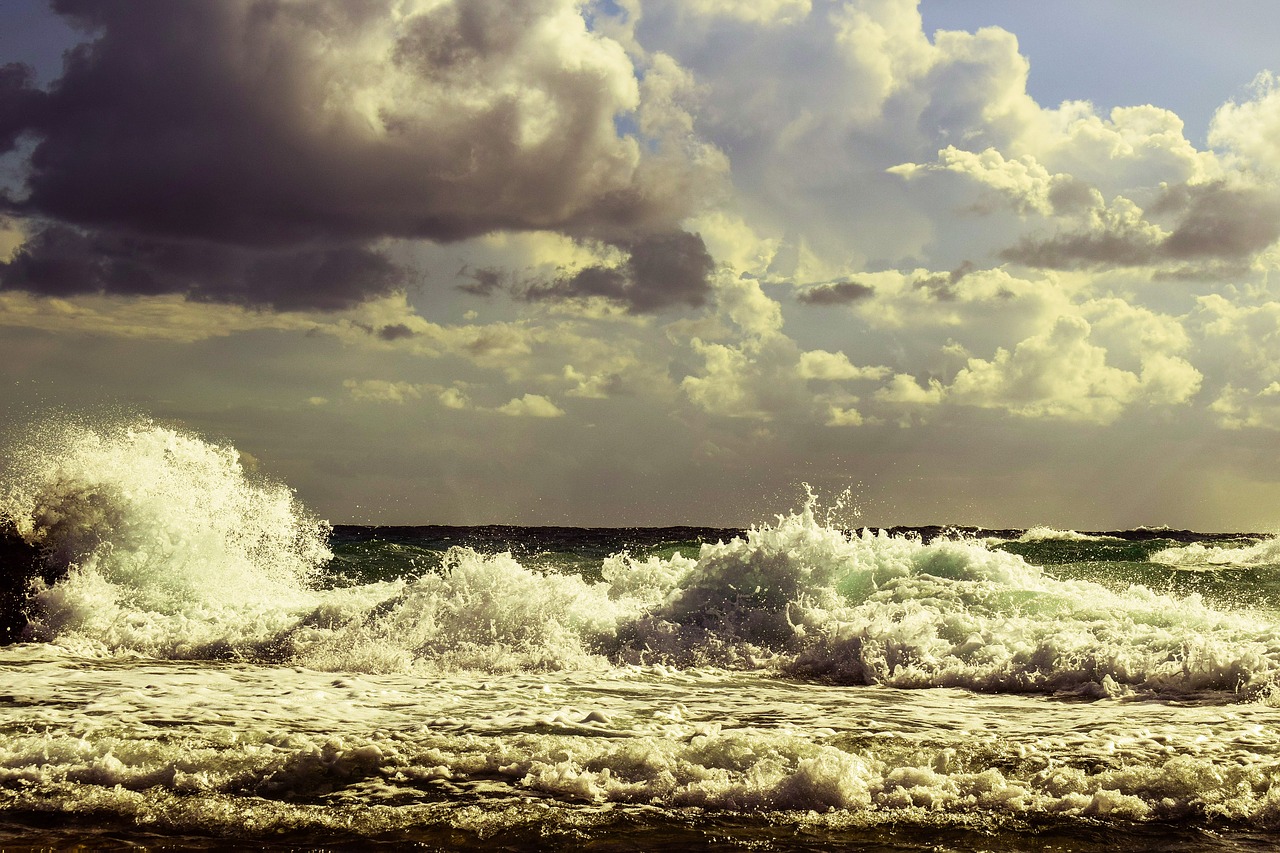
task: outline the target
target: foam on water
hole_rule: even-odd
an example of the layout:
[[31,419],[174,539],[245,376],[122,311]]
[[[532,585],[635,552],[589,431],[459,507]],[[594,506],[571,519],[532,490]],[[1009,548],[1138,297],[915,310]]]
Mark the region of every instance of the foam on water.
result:
[[71,568],[67,578],[34,594],[37,635],[81,652],[285,661],[336,671],[389,672],[423,670],[542,671],[650,664],[758,669],[841,683],[1070,694],[1090,698],[1136,695],[1269,696],[1280,674],[1280,636],[1273,614],[1219,611],[1196,596],[1178,597],[1137,585],[1119,591],[1086,581],[1057,579],[1015,555],[972,541],[938,539],[930,543],[866,531],[851,535],[818,517],[812,495],[803,508],[728,542],[703,545],[697,558],[612,556],[603,562],[600,582],[526,566],[509,554],[485,555],[464,547],[449,550],[439,571],[380,583],[321,590],[309,582],[326,556],[326,526],[302,509],[287,488],[247,476],[236,451],[146,421],[109,430],[68,427],[46,431],[21,450],[5,488],[2,512],[26,539]]
[[416,824],[466,826],[476,805],[498,824],[539,822],[552,831],[588,806],[616,804],[652,821],[693,808],[751,815],[766,822],[827,828],[855,823],[998,826],[999,820],[1206,821],[1264,828],[1280,825],[1280,743],[1269,708],[1257,706],[1172,708],[1156,703],[1048,703],[1031,698],[940,691],[916,692],[909,703],[889,690],[807,685],[724,671],[664,673],[655,668],[482,681],[456,673],[434,677],[399,675],[335,677],[308,670],[179,666],[83,671],[36,654],[21,661],[25,677],[10,686],[31,722],[0,739],[0,806],[36,813],[77,809],[124,816],[144,825],[269,835],[300,827],[342,828],[373,836]]
[[375,607],[333,593],[290,639],[293,658],[323,668],[375,671],[472,668],[490,671],[588,669],[629,664],[767,670],[811,680],[904,687],[961,687],[973,690],[1064,693],[1085,698],[1133,696],[1270,697],[1280,671],[1280,636],[1270,615],[1216,610],[1195,595],[1180,598],[1136,585],[1119,591],[1088,582],[1057,579],[1011,554],[973,542],[938,540],[930,544],[866,532],[851,535],[818,521],[812,504],[726,543],[704,545],[698,557],[637,560],[622,553],[606,560],[599,583],[531,569],[507,554],[485,556],[464,548],[451,549],[442,572],[385,588],[387,597]]
[[1261,614],[1219,612],[1195,596],[1177,598],[1137,586],[1118,592],[1093,583],[1055,579],[1017,556],[971,542],[936,540],[930,544],[866,532],[851,536],[816,522],[812,505],[728,543],[705,546],[695,566],[680,577],[661,605],[621,628],[620,658],[740,666],[772,665],[790,674],[853,683],[879,683],[902,687],[959,686],[980,690],[1073,692],[1083,696],[1269,690],[1280,672],[1280,637],[1273,619]]
[[1220,546],[1197,543],[1165,549],[1152,554],[1149,559],[1153,562],[1169,566],[1184,567],[1280,567],[1280,538],[1273,537],[1252,544],[1241,546]]
[[39,552],[44,563],[67,576],[50,588],[36,582],[34,634],[47,639],[75,634],[86,641],[162,654],[173,654],[241,640],[241,632],[262,633],[273,628],[271,614],[310,601],[309,580],[330,555],[327,547],[328,525],[307,513],[286,486],[247,475],[237,451],[142,419],[103,428],[64,423],[46,424],[7,451],[0,518]]
[[1072,530],[1060,530],[1044,526],[1033,526],[1025,531],[1016,541],[1021,543],[1052,541],[1086,542],[1091,541],[1123,541],[1114,537],[1089,535]]
[[809,501],[799,510],[689,556],[609,556],[594,580],[467,548],[450,548],[435,571],[329,588],[319,581],[328,527],[300,507],[289,489],[248,475],[235,450],[144,421],[115,428],[48,427],[11,455],[0,495],[0,518],[67,575],[33,590],[34,641],[0,648],[0,813],[48,826],[54,814],[255,843],[287,833],[316,833],[297,846],[325,846],[338,832],[373,839],[417,837],[429,846],[568,846],[604,826],[628,843],[647,826],[661,832],[718,814],[745,823],[753,847],[770,832],[784,845],[811,831],[817,847],[859,827],[970,827],[989,834],[1008,826],[1203,827],[1265,833],[1280,826],[1280,738],[1273,720],[1280,701],[1280,639],[1274,612],[1217,609],[1198,597],[1064,579],[983,542],[844,532]]
[[631,596],[611,598],[608,584],[526,568],[509,554],[482,555],[469,548],[454,547],[446,553],[440,572],[383,587],[390,594],[371,608],[352,596],[359,591],[335,590],[326,594],[324,604],[305,621],[312,629],[298,632],[290,639],[297,659],[312,666],[335,670],[392,671],[421,667],[498,671],[597,668],[608,665],[599,653],[622,621],[644,606],[642,601]]

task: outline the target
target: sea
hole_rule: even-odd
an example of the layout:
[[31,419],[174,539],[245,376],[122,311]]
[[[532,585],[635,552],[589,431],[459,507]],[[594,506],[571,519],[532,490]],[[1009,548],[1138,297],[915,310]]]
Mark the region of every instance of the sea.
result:
[[1105,532],[859,527],[808,493],[748,529],[334,526],[308,510],[289,486],[260,475],[235,447],[141,418],[106,426],[69,419],[29,427],[3,450],[0,490],[0,850],[358,850],[1265,851],[1280,845],[1280,547],[1275,535],[1198,533],[1160,528]]

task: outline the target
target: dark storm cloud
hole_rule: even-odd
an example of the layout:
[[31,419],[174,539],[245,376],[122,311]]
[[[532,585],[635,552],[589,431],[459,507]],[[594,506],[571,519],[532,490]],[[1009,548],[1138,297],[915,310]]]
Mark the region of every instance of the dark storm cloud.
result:
[[628,252],[628,259],[622,267],[591,266],[549,282],[536,282],[524,286],[523,297],[530,300],[563,299],[596,296],[605,297],[625,305],[632,312],[650,312],[680,305],[696,307],[703,305],[711,289],[710,277],[715,264],[699,235],[681,231],[674,231],[630,240],[615,241],[615,245]]
[[834,305],[847,305],[859,300],[867,298],[874,294],[874,288],[854,281],[842,281],[809,288],[799,293],[796,298],[800,302],[804,304],[829,306]]
[[1057,235],[1047,239],[1024,238],[1014,246],[999,253],[1002,259],[1038,268],[1066,269],[1106,266],[1139,266],[1151,263],[1159,258],[1159,243],[1145,239],[1143,234],[1119,232],[1079,232]]
[[381,339],[387,341],[392,341],[414,337],[416,333],[406,325],[402,324],[392,324],[381,327],[377,332],[377,336]]
[[385,293],[404,283],[404,271],[379,254],[361,247],[343,247],[317,251],[297,251],[271,254],[258,258],[247,267],[241,280],[246,287],[240,301],[266,303],[280,309],[318,308],[324,310],[336,310],[352,306],[368,296]]
[[[547,19],[575,9],[567,0],[475,0],[448,2],[394,24],[392,0],[333,3],[310,0],[54,0],[53,7],[87,33],[87,41],[66,54],[63,75],[43,92],[23,65],[0,67],[0,154],[25,135],[34,142],[25,186],[9,192],[0,209],[25,220],[36,244],[18,269],[6,269],[5,285],[38,291],[177,292],[287,307],[333,307],[384,291],[393,274],[367,243],[385,237],[456,240],[504,229],[550,229],[595,239],[668,231],[691,207],[680,181],[639,167],[635,146],[618,136],[613,118],[634,107],[634,72],[621,49],[588,33],[547,26]],[[184,253],[197,244],[231,247],[213,264],[236,272],[186,279],[164,264],[148,269],[146,255],[89,257],[101,244],[145,240],[157,254]],[[673,294],[638,294],[632,305],[689,302],[684,280],[675,278]],[[72,254],[60,260],[53,256],[65,243]],[[53,223],[57,230],[39,234],[40,223]],[[79,229],[78,241],[63,226]]]
[[934,299],[941,302],[955,301],[957,297],[956,286],[962,279],[976,268],[972,261],[965,261],[958,267],[947,274],[938,274],[917,279],[914,286],[918,289],[926,289]]
[[309,250],[264,251],[214,245],[122,236],[108,232],[87,232],[56,224],[45,227],[23,244],[8,263],[0,263],[0,288],[22,290],[53,296],[99,293],[119,295],[150,295],[176,292],[200,300],[214,300],[281,309],[317,308],[323,310],[345,309],[373,295],[388,292],[404,283],[403,271],[377,253],[357,246]]
[[1223,181],[1192,187],[1184,186],[1171,188],[1153,209],[1153,214],[1169,208],[1186,210],[1181,220],[1164,244],[1164,250],[1170,257],[1180,259],[1221,258],[1243,258],[1266,248],[1280,238],[1280,204],[1273,194],[1250,188],[1229,187]]
[[1155,239],[1149,230],[1128,223],[1105,229],[1059,234],[1047,239],[1025,238],[1015,246],[1000,253],[1004,259],[1037,267],[1061,269],[1107,266],[1139,266],[1171,261],[1194,262],[1202,272],[1213,269],[1238,269],[1241,262],[1280,239],[1280,202],[1274,194],[1252,188],[1231,186],[1221,181],[1204,184],[1170,186],[1148,211],[1151,216],[1170,216],[1175,222],[1171,232],[1165,239]]
[[472,268],[465,265],[458,273],[456,277],[466,279],[464,284],[456,285],[456,289],[478,296],[489,296],[504,289],[507,276],[501,270],[493,268]]
[[44,103],[44,93],[35,88],[34,71],[28,66],[15,63],[0,65],[0,153],[7,152],[14,147],[20,134],[24,131],[31,120],[39,116]]

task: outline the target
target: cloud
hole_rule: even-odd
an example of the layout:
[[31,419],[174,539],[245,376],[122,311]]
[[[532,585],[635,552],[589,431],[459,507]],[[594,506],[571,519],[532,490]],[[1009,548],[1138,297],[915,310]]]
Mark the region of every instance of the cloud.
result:
[[309,333],[322,326],[314,317],[294,312],[263,312],[232,305],[193,304],[176,295],[132,297],[81,296],[73,300],[54,297],[36,297],[20,291],[0,291],[0,326],[35,329],[55,333],[190,343],[262,330]]
[[801,352],[797,372],[802,379],[832,380],[837,381],[859,379],[880,379],[888,374],[888,369],[880,366],[860,367],[853,365],[843,352],[831,352],[820,350]]
[[[235,282],[241,290],[229,289],[213,292],[205,288],[195,288],[193,295],[204,298],[242,302],[247,304],[264,303],[279,309],[315,308],[325,310],[346,308],[374,296],[388,293],[405,283],[406,272],[378,253],[361,247],[348,246],[317,251],[294,251],[260,255],[247,266],[242,278]],[[380,333],[388,333],[385,327]]]
[[40,115],[45,102],[45,94],[36,88],[34,68],[17,63],[0,64],[0,155],[16,147],[19,136],[26,131],[29,122]]
[[620,266],[591,265],[548,282],[531,282],[520,290],[522,297],[531,301],[596,297],[603,297],[625,305],[633,312],[651,312],[679,305],[701,307],[711,290],[710,276],[714,269],[714,262],[699,235],[676,231],[617,241],[613,244],[627,253],[626,261]]
[[1256,393],[1227,384],[1218,397],[1209,406],[1209,410],[1217,417],[1219,425],[1226,429],[1237,430],[1256,428],[1271,430],[1280,430],[1280,382],[1273,382]]
[[1248,257],[1268,247],[1280,237],[1280,191],[1275,187],[1264,189],[1251,186],[1231,186],[1225,181],[1216,181],[1205,184],[1173,187],[1152,208],[1153,214],[1173,210],[1180,213],[1180,220],[1161,248],[1166,255],[1177,259],[1239,259]]
[[972,357],[945,390],[948,403],[1002,409],[1027,418],[1050,418],[1107,424],[1113,422],[1127,406],[1141,399],[1157,404],[1183,403],[1200,388],[1201,374],[1185,360],[1159,351],[1146,355],[1139,374],[1108,364],[1108,351],[1091,340],[1092,326],[1082,317],[1070,315],[1059,317],[1048,331],[1023,340],[1012,349],[998,349],[991,361]]
[[1097,114],[1092,104],[1082,101],[1068,101],[1053,109],[1040,110],[1030,115],[1011,148],[1033,156],[1053,173],[1067,175],[1099,190],[1105,198],[1128,193],[1139,187],[1157,187],[1163,184],[1200,183],[1220,177],[1224,169],[1214,153],[1199,150],[1185,137],[1183,120],[1171,111],[1148,105],[1117,107],[1104,116]]
[[938,152],[938,162],[931,164],[904,163],[890,168],[887,172],[910,180],[931,172],[949,172],[966,176],[994,191],[1021,213],[1035,213],[1050,215],[1064,208],[1075,208],[1093,202],[1093,194],[1086,185],[1066,174],[1052,174],[1031,155],[1025,154],[1018,158],[1008,159],[998,150],[990,147],[978,153],[950,145]]
[[1161,257],[1163,245],[1169,233],[1144,218],[1143,211],[1129,200],[1118,197],[1111,205],[1101,205],[1090,209],[1077,226],[1049,237],[1024,236],[1013,246],[999,252],[1000,258],[1033,267],[1052,269],[1094,268],[1105,266],[1140,266],[1154,263]]
[[[477,0],[435,3],[197,0],[189,3],[58,0],[54,8],[91,35],[67,54],[63,76],[46,90],[37,89],[29,69],[10,65],[0,70],[0,155],[24,137],[33,141],[24,184],[3,201],[4,209],[30,223],[33,243],[19,267],[6,270],[5,286],[39,292],[180,292],[203,298],[276,306],[340,307],[387,292],[394,279],[372,242],[389,237],[450,241],[499,230],[555,230],[581,237],[636,240],[638,268],[654,264],[645,252],[704,202],[705,175],[718,169],[712,148],[692,152],[670,120],[678,112],[679,86],[642,92],[636,68],[620,44],[591,30],[574,0]],[[682,278],[671,297],[643,270],[628,297],[633,307],[696,303],[699,290]],[[648,109],[651,136],[620,132],[616,118]],[[213,271],[181,276],[195,258]]]
[[705,412],[731,418],[765,421],[781,420],[805,422],[819,421],[834,426],[855,426],[863,423],[861,414],[848,406],[859,399],[843,383],[883,379],[890,371],[882,366],[855,366],[845,353],[822,350],[805,351],[783,332],[781,305],[764,294],[758,282],[747,279],[722,279],[717,290],[717,310],[733,327],[719,330],[724,342],[693,337],[690,346],[703,363],[698,372],[684,376],[679,385],[690,402]]
[[462,388],[457,385],[446,388],[436,384],[374,379],[359,380],[349,379],[344,381],[343,386],[354,401],[401,405],[411,401],[431,398],[447,409],[461,410],[475,408]]
[[424,390],[424,386],[402,381],[374,380],[346,380],[343,385],[354,399],[367,402],[402,404],[409,400],[421,399]]
[[1216,398],[1209,408],[1221,426],[1231,429],[1251,427],[1280,428],[1280,400],[1271,389],[1280,381],[1280,302],[1267,300],[1256,304],[1238,304],[1217,293],[1198,297],[1196,308],[1188,319],[1198,363],[1217,382]]
[[1115,419],[1123,408],[1136,394],[1139,383],[1138,376],[1106,365],[1106,351],[1088,342],[1089,324],[1079,317],[1061,317],[1048,333],[1025,340],[1012,350],[999,349],[992,360],[970,359],[968,366],[959,373],[949,388],[949,397],[954,402],[988,408],[1003,408],[1015,414],[1031,417],[1057,417],[1106,423]]
[[437,398],[445,408],[457,410],[463,410],[471,407],[471,403],[464,391],[458,387],[452,387],[438,391]]
[[585,374],[576,369],[573,365],[566,365],[563,372],[564,378],[575,386],[567,392],[569,396],[591,399],[606,399],[625,392],[625,384],[620,374],[608,372],[607,373]]
[[860,412],[852,408],[844,408],[834,405],[829,407],[827,419],[825,425],[831,427],[840,427],[861,426],[866,421]]
[[467,410],[502,415],[510,417],[555,418],[563,417],[566,413],[545,396],[529,393],[496,407],[475,406],[463,388],[456,385],[447,388],[431,383],[415,383],[377,379],[356,380],[348,379],[342,383],[354,401],[399,405],[428,398],[445,408],[460,411]]
[[377,330],[377,336],[384,341],[394,341],[413,337],[416,333],[406,324],[402,323],[384,325]]
[[506,284],[506,277],[501,269],[487,268],[472,269],[465,266],[459,272],[457,277],[466,279],[468,283],[457,285],[458,290],[474,295],[487,297],[505,288]]
[[798,293],[796,300],[804,304],[815,305],[846,305],[871,296],[875,292],[873,287],[853,281],[842,281],[810,287]]
[[[915,280],[914,287],[918,290],[922,290],[928,293],[931,298],[940,302],[954,302],[961,298],[957,285],[967,275],[975,270],[975,265],[967,261],[947,274],[937,274],[919,277]],[[1003,298],[1012,298],[1013,294],[1009,291],[1002,291],[999,295]]]
[[156,240],[104,231],[88,231],[52,223],[21,244],[8,262],[0,262],[0,288],[54,296],[85,294],[144,295],[179,293],[198,299],[272,307],[282,310],[308,309],[339,310],[398,288],[404,284],[407,273],[376,250],[351,245],[317,249],[258,250],[204,243]]
[[930,379],[922,386],[912,375],[899,373],[894,375],[891,382],[876,391],[875,396],[876,400],[897,406],[914,407],[924,407],[935,406],[941,403],[944,397],[944,389],[937,379]]
[[185,3],[60,1],[56,8],[96,34],[95,41],[76,47],[40,111],[28,108],[25,130],[39,137],[25,209],[85,225],[127,226],[140,231],[258,244],[337,235],[364,238],[392,235],[453,239],[499,228],[543,227],[601,218],[621,223],[644,221],[665,198],[643,197],[633,179],[640,158],[634,141],[617,135],[612,118],[639,105],[633,66],[617,44],[591,34],[572,3],[490,1],[438,4],[397,21],[389,1],[336,5],[303,1],[268,4],[226,0]]
[[689,9],[698,15],[710,17],[722,16],[755,23],[790,23],[806,17],[811,10],[811,0],[689,0]]
[[788,381],[787,359],[777,357],[777,342],[752,342],[739,346],[704,341],[694,338],[691,343],[694,352],[704,360],[701,375],[690,375],[683,378],[681,386],[691,402],[708,413],[729,417],[768,421],[773,419],[780,413],[797,410],[805,404],[805,397],[797,383]]
[[1227,157],[1197,150],[1183,137],[1181,120],[1170,112],[1149,106],[1117,108],[1104,120],[1086,103],[1068,102],[1055,109],[1023,113],[1020,128],[1002,146],[976,150],[951,144],[939,149],[935,163],[906,162],[887,169],[888,173],[914,182],[926,180],[935,191],[948,185],[942,175],[962,176],[984,192],[968,204],[968,212],[990,214],[1001,206],[1018,214],[1026,229],[997,253],[1003,259],[1039,268],[1078,269],[1151,266],[1170,276],[1189,263],[1197,275],[1213,275],[1213,270],[1234,271],[1280,239],[1280,187],[1265,160],[1267,149],[1261,135],[1280,108],[1269,77],[1257,84],[1257,100],[1224,106],[1215,120],[1214,141],[1229,149]]
[[1280,78],[1275,73],[1264,71],[1258,75],[1253,84],[1253,99],[1242,102],[1231,101],[1221,107],[1215,114],[1210,126],[1208,141],[1213,146],[1229,149],[1248,169],[1273,175],[1280,173]]
[[731,209],[767,239],[795,234],[814,257],[833,267],[809,279],[835,279],[845,266],[873,260],[896,267],[899,259],[920,256],[934,235],[929,211],[920,209],[886,169],[911,157],[932,157],[948,138],[988,147],[1005,143],[1018,125],[1016,117],[1036,106],[1024,92],[1027,66],[1012,35],[998,30],[939,34],[932,43],[923,31],[915,0],[877,0],[873,2],[815,2],[784,17],[765,21],[721,13],[728,4],[692,4],[675,0],[651,0],[633,28],[638,41],[670,56],[693,76],[704,92],[701,109],[694,113],[692,130],[729,158],[734,192]]
[[[1024,237],[1017,245],[1000,253],[1003,258],[1032,266],[1059,269],[1083,267],[1162,265],[1191,261],[1206,271],[1221,262],[1245,262],[1280,239],[1280,191],[1274,187],[1234,186],[1222,180],[1199,184],[1183,184],[1167,188],[1146,211],[1120,196],[1109,205],[1092,208],[1079,227],[1047,238]],[[1173,220],[1169,231],[1150,220],[1161,217]]]
[[553,418],[563,417],[566,413],[544,396],[527,393],[522,397],[514,399],[494,410],[498,413],[512,417]]

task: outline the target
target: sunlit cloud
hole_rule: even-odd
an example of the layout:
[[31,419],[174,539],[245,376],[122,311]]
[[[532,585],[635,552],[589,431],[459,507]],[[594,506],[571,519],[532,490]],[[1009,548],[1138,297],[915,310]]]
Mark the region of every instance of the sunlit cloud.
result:
[[[218,403],[203,411],[113,375],[100,391],[194,419],[270,405],[329,425],[303,438],[321,456],[341,428],[419,445],[417,429],[440,437],[426,452],[474,473],[497,465],[484,435],[537,430],[540,452],[521,459],[548,480],[627,451],[636,470],[673,470],[656,456],[676,446],[689,457],[680,488],[706,491],[747,464],[778,489],[818,471],[855,480],[862,465],[892,466],[929,455],[944,469],[980,440],[1007,444],[1009,467],[1076,465],[1074,436],[1089,429],[1120,447],[1172,422],[1188,455],[1253,476],[1268,466],[1215,443],[1279,429],[1280,89],[1273,69],[1251,68],[1193,123],[1209,132],[1190,139],[1188,117],[1155,103],[1038,102],[1029,91],[1037,70],[1014,33],[993,26],[928,32],[916,0],[708,0],[375,2],[338,6],[220,2],[65,5],[84,37],[53,86],[15,65],[0,73],[0,344],[16,387],[58,388],[123,351],[174,385],[218,387]],[[485,495],[497,486],[476,473],[466,489]],[[993,487],[981,499],[993,514],[1006,505]],[[217,359],[236,359],[243,377],[218,369]]]

